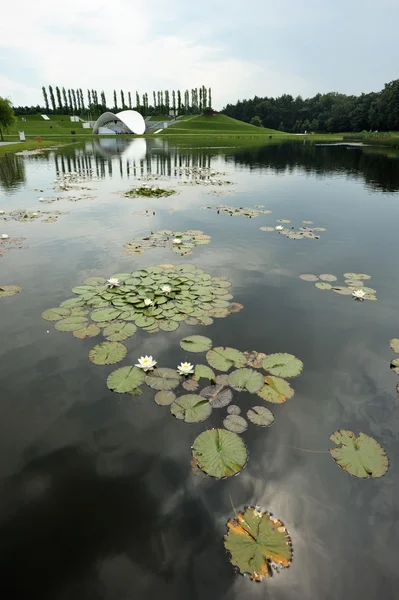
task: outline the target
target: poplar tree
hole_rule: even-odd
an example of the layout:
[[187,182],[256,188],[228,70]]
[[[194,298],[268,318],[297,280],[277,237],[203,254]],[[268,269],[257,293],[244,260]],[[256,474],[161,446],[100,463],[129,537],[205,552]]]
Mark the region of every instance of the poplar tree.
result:
[[56,107],[54,95],[52,86],[50,84],[49,89],[50,100],[52,107],[52,109],[55,114],[56,111]]
[[43,96],[45,104],[45,107],[48,112],[49,109],[49,105],[48,98],[45,86],[43,86],[42,89]]

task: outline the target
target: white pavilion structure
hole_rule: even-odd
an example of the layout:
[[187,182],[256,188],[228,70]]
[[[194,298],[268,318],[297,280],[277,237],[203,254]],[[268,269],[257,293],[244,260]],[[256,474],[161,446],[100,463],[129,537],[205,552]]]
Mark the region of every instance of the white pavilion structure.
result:
[[105,135],[126,134],[134,134],[141,135],[145,133],[146,125],[144,119],[141,114],[133,110],[125,110],[115,114],[111,112],[105,112],[96,121],[93,128],[93,134]]

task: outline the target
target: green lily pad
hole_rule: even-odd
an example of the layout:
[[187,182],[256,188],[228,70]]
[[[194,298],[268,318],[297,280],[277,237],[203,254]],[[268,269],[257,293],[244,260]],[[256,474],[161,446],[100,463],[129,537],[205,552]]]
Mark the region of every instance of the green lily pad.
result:
[[235,415],[239,415],[241,412],[241,410],[239,406],[235,405],[229,405],[227,408],[227,413],[230,414]]
[[227,347],[217,347],[212,349],[207,352],[206,358],[211,367],[217,370],[222,371],[228,371],[232,367],[240,368],[244,366],[246,362],[246,358],[243,353],[233,348]]
[[50,321],[57,321],[69,316],[71,312],[69,308],[65,308],[57,307],[58,308],[53,308],[45,310],[41,315],[43,319]]
[[368,274],[350,273],[345,273],[344,276],[345,279],[358,280],[367,280],[371,279],[371,276],[367,275]]
[[83,284],[91,286],[101,286],[106,284],[106,279],[102,277],[87,277],[83,282]]
[[122,341],[134,335],[137,330],[137,326],[133,323],[127,322],[116,322],[108,325],[103,331],[103,335],[110,341],[114,342],[118,341]]
[[249,507],[243,512],[239,512],[236,517],[229,520],[227,524],[228,532],[224,537],[224,546],[230,557],[230,562],[243,575],[248,574],[252,580],[259,581],[272,576],[272,565],[278,568],[287,568],[291,563],[293,553],[291,539],[286,529],[281,521],[275,518],[269,512],[260,512],[257,508]]
[[171,391],[159,391],[155,396],[155,401],[158,405],[162,406],[166,406],[170,405],[174,402],[176,398],[175,394]]
[[89,359],[95,364],[99,365],[114,364],[122,360],[126,356],[127,352],[127,348],[122,344],[118,342],[102,342],[92,348],[89,354]]
[[228,430],[239,434],[244,432],[249,427],[246,421],[242,416],[232,414],[228,414],[223,421],[224,427]]
[[210,415],[212,411],[212,408],[209,402],[202,396],[194,394],[189,394],[178,397],[171,406],[171,413],[177,418],[183,420],[187,423],[197,423],[206,420]]
[[250,421],[255,424],[264,427],[268,427],[274,422],[275,418],[272,412],[268,408],[261,406],[255,406],[247,411],[247,416]]
[[318,281],[318,276],[311,274],[303,274],[298,277],[305,281],[312,282]]
[[399,375],[399,358],[395,358],[397,359],[392,360],[390,366],[390,367],[395,373]]
[[158,321],[158,325],[161,330],[164,331],[173,331],[177,330],[179,326],[178,322],[172,319],[168,319],[170,320],[162,320]]
[[233,476],[240,472],[245,465],[248,459],[248,454],[247,449],[244,443],[237,434],[223,429],[213,429],[202,432],[195,438],[192,448],[192,454],[197,466],[208,475],[218,479]]
[[96,337],[100,332],[101,331],[99,327],[95,324],[91,324],[87,326],[77,330],[73,330],[73,334],[76,338],[81,339]]
[[222,408],[228,405],[232,400],[233,396],[231,390],[223,385],[216,384],[214,385],[208,386],[201,390],[200,395],[207,398],[212,408]]
[[212,340],[206,337],[198,335],[189,336],[184,338],[180,341],[180,346],[185,350],[189,352],[202,352],[210,350],[212,346]]
[[22,287],[21,287],[17,285],[3,285],[5,286],[0,286],[0,298],[9,297],[14,295],[22,291]]
[[145,374],[143,370],[135,366],[125,366],[114,371],[107,377],[107,385],[110,390],[119,393],[127,393],[139,387],[145,381]]
[[102,309],[94,310],[91,314],[91,319],[96,322],[105,322],[112,321],[118,318],[121,313],[121,309],[111,308],[104,308]]
[[196,391],[199,387],[199,383],[193,378],[188,378],[186,377],[182,384],[182,387],[186,390],[192,392]]
[[298,376],[302,372],[303,366],[303,362],[293,355],[285,353],[277,353],[266,356],[262,363],[263,369],[276,376],[284,378],[289,378]]
[[264,387],[259,391],[257,393],[258,396],[267,401],[274,403],[284,403],[288,399],[293,397],[294,391],[291,387],[288,382],[283,379],[273,376],[268,376],[264,377],[265,383]]
[[55,324],[55,328],[60,331],[65,332],[72,332],[87,326],[88,322],[87,318],[83,316],[71,316],[58,321]]
[[332,282],[337,281],[337,277],[331,274],[321,274],[320,276],[319,274],[319,279],[326,282]]
[[338,294],[343,295],[352,295],[353,290],[352,290],[348,287],[341,286],[337,286],[332,288],[332,291]]
[[159,390],[171,390],[176,388],[180,384],[181,379],[178,373],[172,369],[168,368],[158,368],[153,371],[147,374],[145,381],[152,389]]
[[274,227],[267,226],[263,226],[259,228],[260,230],[268,232],[271,232],[275,230]]
[[357,437],[352,431],[346,430],[338,430],[329,437],[338,447],[330,449],[330,454],[338,465],[343,469],[352,475],[361,478],[367,478],[372,477],[377,478],[381,477],[387,472],[389,465],[388,457],[380,444],[373,438],[363,433],[359,433]]
[[194,379],[198,381],[202,378],[208,379],[211,381],[215,381],[216,376],[214,372],[211,368],[206,365],[197,364],[195,367],[194,378]]
[[229,385],[234,389],[238,391],[242,391],[246,390],[251,393],[254,393],[260,390],[264,385],[264,378],[260,372],[247,368],[243,368],[232,372],[229,376]]
[[315,282],[315,287],[322,290],[328,290],[332,289],[332,288],[331,284],[322,282],[317,282],[316,284]]
[[399,354],[399,340],[398,338],[394,338],[390,340],[390,346],[393,352]]

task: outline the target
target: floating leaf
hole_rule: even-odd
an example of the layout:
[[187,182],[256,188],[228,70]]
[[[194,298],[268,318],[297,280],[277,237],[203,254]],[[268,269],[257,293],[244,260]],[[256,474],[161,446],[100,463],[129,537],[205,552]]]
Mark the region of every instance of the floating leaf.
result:
[[93,311],[91,315],[91,319],[96,322],[105,322],[114,320],[119,317],[121,313],[121,309],[111,308],[106,308]]
[[5,286],[0,286],[0,298],[9,297],[10,297],[22,291],[22,287],[21,287],[17,285],[3,285]]
[[390,367],[395,373],[399,375],[399,358],[397,358],[391,361]]
[[189,352],[202,352],[210,350],[212,346],[212,340],[206,337],[198,335],[189,336],[184,338],[180,341],[180,346],[185,350]]
[[288,382],[283,379],[273,376],[267,376],[264,379],[265,383],[264,387],[259,391],[257,393],[261,398],[267,401],[274,403],[283,403],[294,395],[294,390],[290,386]]
[[303,366],[303,362],[294,356],[295,355],[284,353],[277,353],[266,356],[262,363],[263,369],[276,376],[284,378],[289,378],[298,376],[302,372]]
[[202,432],[194,441],[192,448],[193,457],[196,461],[200,469],[210,476],[218,479],[235,475],[240,472],[247,462],[248,455],[246,446],[237,434],[223,429],[213,429]]
[[226,374],[221,374],[216,376],[216,384],[226,386],[228,386],[228,375]]
[[239,415],[241,412],[241,410],[239,406],[235,405],[229,405],[227,408],[227,413],[230,414],[235,415]]
[[352,291],[349,287],[337,286],[332,288],[332,291],[338,294],[345,295],[352,295]]
[[140,386],[145,381],[145,374],[143,370],[135,366],[125,366],[114,371],[107,377],[107,385],[110,390],[119,393],[127,393]]
[[59,308],[54,308],[45,310],[41,315],[43,319],[50,321],[57,321],[69,316],[71,312],[69,308],[65,308],[57,307]]
[[208,418],[212,412],[212,408],[209,402],[200,395],[190,394],[179,396],[171,406],[171,413],[177,418],[183,420],[187,423],[196,423],[201,422]]
[[116,363],[120,361],[126,356],[127,352],[127,348],[122,344],[118,342],[104,342],[97,345],[92,348],[89,354],[89,358],[94,364],[101,365],[112,364]]
[[242,575],[248,574],[252,580],[260,581],[264,578],[270,578],[272,574],[271,566],[275,564],[277,568],[288,568],[292,560],[292,548],[291,539],[286,529],[281,521],[275,518],[268,512],[263,513],[252,507],[247,507],[244,512],[240,512],[227,522],[228,532],[224,537],[224,548],[229,552],[232,565],[236,567]]
[[200,395],[208,399],[210,404],[214,408],[222,408],[228,405],[232,400],[233,396],[231,390],[222,385],[212,385],[204,388],[200,393]]
[[171,320],[162,320],[158,321],[158,323],[159,328],[163,331],[174,331],[179,328],[179,324],[177,321]]
[[232,414],[228,414],[226,418],[223,420],[223,424],[227,430],[240,434],[247,430],[248,425],[245,419],[238,415]]
[[122,341],[134,335],[137,330],[136,324],[131,323],[121,322],[117,322],[111,324],[104,328],[103,335],[110,341],[114,342],[118,341]]
[[82,282],[86,285],[93,286],[98,286],[105,285],[106,283],[106,279],[102,277],[88,277]]
[[207,352],[206,358],[209,364],[215,369],[221,371],[228,371],[232,367],[240,368],[244,366],[246,362],[246,358],[243,353],[235,349],[228,347],[217,347]]
[[318,276],[320,280],[328,282],[332,282],[337,281],[337,277],[331,274],[322,274]]
[[316,284],[315,282],[315,287],[322,290],[328,290],[332,289],[332,288],[331,284],[322,282],[317,282]]
[[345,273],[344,276],[344,278],[348,279],[357,280],[368,280],[372,277],[366,274],[350,273],[349,273]]
[[171,390],[177,387],[181,381],[180,377],[177,372],[172,369],[168,368],[158,368],[153,371],[147,374],[145,380],[147,384],[153,389],[158,390]]
[[195,391],[198,389],[199,385],[198,381],[197,381],[193,378],[186,378],[184,382],[183,380],[182,386],[185,390],[190,391]]
[[316,275],[310,274],[303,274],[299,276],[302,280],[310,282],[314,282],[318,280],[318,278]]
[[263,231],[270,232],[275,231],[274,227],[266,226],[261,226],[263,227],[258,228]]
[[155,401],[158,405],[162,406],[166,406],[170,405],[174,402],[176,398],[175,394],[171,391],[159,391],[155,396]]
[[387,455],[381,445],[373,438],[363,433],[359,433],[358,438],[352,431],[346,430],[337,430],[329,438],[339,447],[330,449],[330,454],[338,465],[343,469],[352,475],[360,478],[381,477],[387,472],[389,464]]
[[195,366],[194,379],[198,381],[202,378],[208,379],[211,381],[215,381],[215,372],[206,365],[202,365],[198,364]]
[[73,331],[73,335],[77,338],[82,339],[96,337],[100,332],[101,331],[99,327],[95,324],[91,324],[87,326],[80,329],[76,330]]
[[251,393],[254,393],[258,391],[263,387],[264,383],[264,379],[261,373],[257,371],[247,368],[242,368],[231,373],[228,378],[229,384],[232,388],[238,391],[246,390]]
[[56,322],[55,324],[55,328],[60,331],[65,332],[71,332],[75,331],[84,327],[88,324],[88,319],[83,316],[70,316]]
[[394,338],[390,340],[390,346],[393,352],[399,354],[399,340],[398,338]]
[[243,353],[246,358],[246,365],[255,369],[261,369],[262,367],[262,362],[265,357],[266,359],[266,354],[264,353],[259,352],[255,351],[251,351],[251,352],[248,351]]
[[247,416],[250,421],[255,424],[264,427],[268,427],[274,422],[275,418],[272,412],[268,408],[261,406],[255,406],[247,411]]

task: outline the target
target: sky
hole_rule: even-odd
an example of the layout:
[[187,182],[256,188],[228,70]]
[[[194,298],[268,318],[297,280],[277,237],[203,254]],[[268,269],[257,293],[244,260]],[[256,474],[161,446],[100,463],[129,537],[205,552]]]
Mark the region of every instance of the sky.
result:
[[399,18],[399,0],[255,0],[203,0],[195,3],[184,0],[71,0],[67,2],[20,0],[15,3],[8,3],[0,21],[0,96],[11,98],[14,105],[43,105],[41,85],[104,90],[111,106],[113,89],[150,94],[155,89],[189,89],[203,85],[212,88],[213,106],[219,110],[227,103],[256,96],[278,96],[284,93],[306,97],[331,91],[353,94],[380,90],[388,82],[399,77],[399,47],[397,33]]

